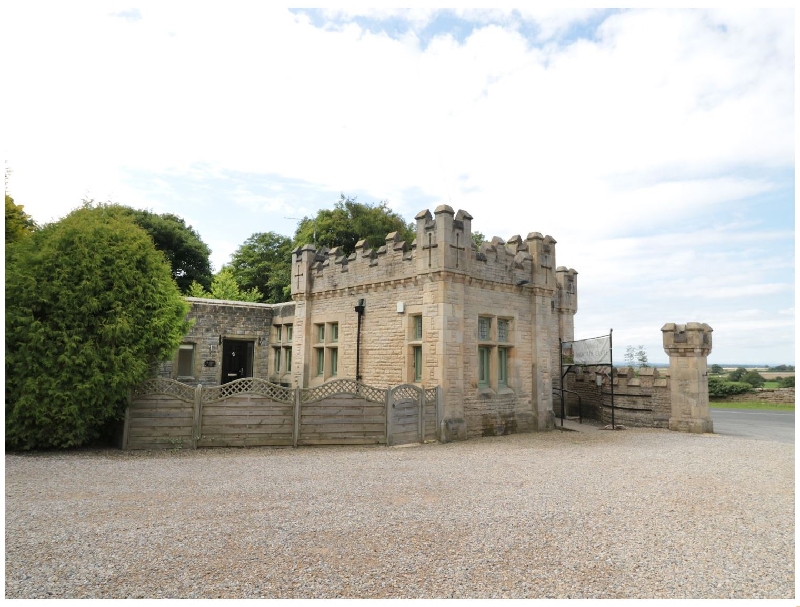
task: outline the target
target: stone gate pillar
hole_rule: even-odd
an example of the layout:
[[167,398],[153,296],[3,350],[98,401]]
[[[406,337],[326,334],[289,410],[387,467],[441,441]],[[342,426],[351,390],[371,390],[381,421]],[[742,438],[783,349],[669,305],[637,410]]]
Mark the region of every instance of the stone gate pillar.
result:
[[703,323],[691,322],[684,324],[667,323],[662,328],[664,350],[670,356],[670,384],[671,412],[669,420],[669,430],[697,433],[713,433],[713,423],[710,416],[708,390],[707,357],[712,348],[712,327]]

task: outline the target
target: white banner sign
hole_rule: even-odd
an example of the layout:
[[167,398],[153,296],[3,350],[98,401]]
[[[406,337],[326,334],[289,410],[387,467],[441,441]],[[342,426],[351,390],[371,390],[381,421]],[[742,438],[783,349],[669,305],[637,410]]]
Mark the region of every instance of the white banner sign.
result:
[[565,350],[571,347],[572,353],[572,359],[569,364],[593,365],[600,364],[611,364],[611,351],[610,336],[605,336],[590,339],[572,342],[568,345],[564,344],[566,346]]

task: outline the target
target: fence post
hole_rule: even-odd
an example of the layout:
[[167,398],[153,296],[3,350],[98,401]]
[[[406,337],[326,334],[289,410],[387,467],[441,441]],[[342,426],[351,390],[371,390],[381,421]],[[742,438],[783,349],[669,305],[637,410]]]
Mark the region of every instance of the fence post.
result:
[[443,390],[441,385],[436,386],[436,433],[438,442],[444,442],[442,434],[441,426],[442,422],[442,414],[444,407],[443,398]]
[[388,447],[392,445],[391,435],[392,429],[391,418],[392,420],[392,411],[391,407],[392,399],[392,386],[387,386],[386,396],[385,400],[386,418],[386,443]]
[[194,400],[194,415],[192,433],[192,448],[197,449],[199,439],[201,435],[202,417],[201,411],[202,405],[202,384],[198,384],[195,389]]
[[293,447],[298,447],[300,428],[301,403],[300,392],[300,388],[296,387],[294,391],[294,402],[293,425]]
[[424,444],[425,434],[425,391],[424,386],[418,396],[419,423],[418,424],[419,442]]
[[130,389],[127,396],[127,401],[123,431],[122,443],[121,447],[124,451],[128,449],[128,445],[131,421],[131,410],[133,399],[132,394],[134,390]]

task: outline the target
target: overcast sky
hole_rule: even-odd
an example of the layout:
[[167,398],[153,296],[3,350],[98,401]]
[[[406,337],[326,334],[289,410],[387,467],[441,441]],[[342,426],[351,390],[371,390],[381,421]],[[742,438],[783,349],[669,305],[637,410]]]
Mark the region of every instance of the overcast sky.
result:
[[794,363],[794,12],[786,11],[697,10],[365,11],[285,10],[258,3],[73,2],[45,3],[6,0],[0,8],[5,91],[2,97],[9,193],[40,223],[62,218],[86,196],[183,216],[210,247],[217,270],[252,232],[274,231],[293,236],[298,218],[332,206],[343,192],[365,202],[385,201],[409,221],[421,210],[447,204],[473,214],[473,228],[490,237],[541,232],[557,239],[557,263],[578,270],[579,310],[575,322],[577,339],[614,332],[615,361],[622,362],[625,346],[644,344],[652,362],[666,362],[659,329],[667,322],[703,321],[714,328],[711,363]]

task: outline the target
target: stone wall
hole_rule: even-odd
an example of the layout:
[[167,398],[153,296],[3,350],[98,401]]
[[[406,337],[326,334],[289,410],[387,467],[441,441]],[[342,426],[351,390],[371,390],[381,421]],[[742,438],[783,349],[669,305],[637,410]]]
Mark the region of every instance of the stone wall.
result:
[[793,405],[795,402],[795,388],[779,388],[777,389],[758,389],[751,393],[736,395],[723,398],[714,398],[713,402],[719,403],[730,402],[741,402],[756,401],[768,403],[787,405]]
[[233,301],[212,300],[187,297],[191,307],[187,317],[193,324],[182,344],[194,346],[191,375],[178,376],[178,351],[172,359],[161,364],[157,376],[176,379],[185,383],[212,386],[220,384],[222,369],[222,345],[224,338],[253,342],[253,377],[268,379],[271,352],[270,341],[272,321],[274,316],[282,317],[293,316],[294,304],[272,305]]
[[[636,372],[632,367],[614,369],[614,422],[621,425],[668,428],[671,409],[669,370],[643,367]],[[565,388],[580,395],[583,416],[611,424],[611,385],[609,381],[609,367],[596,366],[594,367],[573,367],[565,378]],[[566,393],[566,416],[578,416],[578,400],[576,394]],[[560,415],[560,399],[553,404],[556,415]],[[597,386],[597,375],[602,378],[602,384]]]

